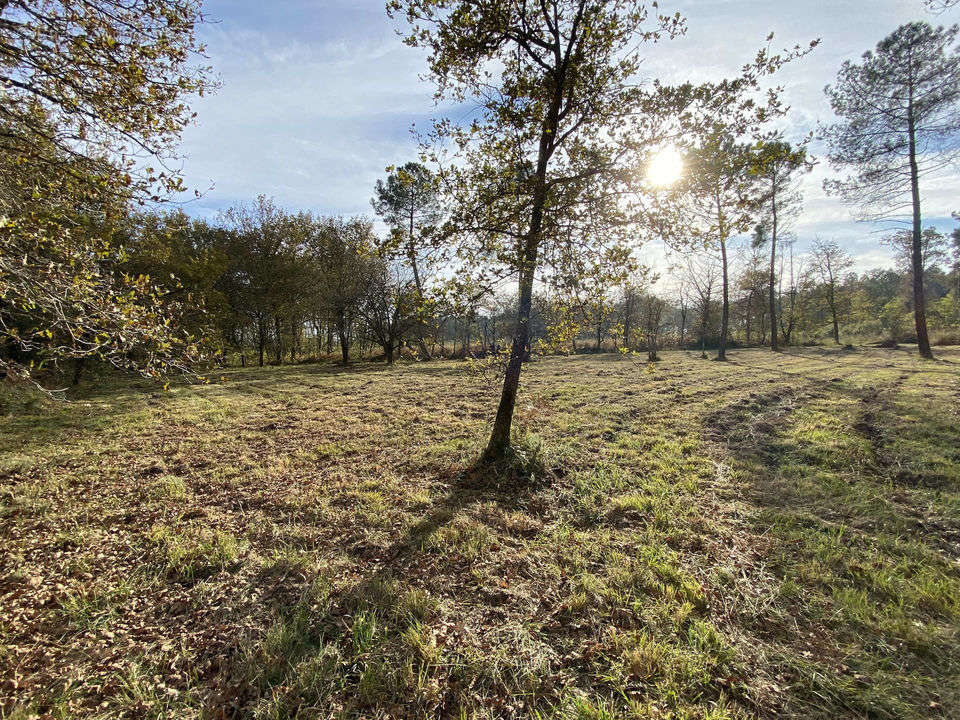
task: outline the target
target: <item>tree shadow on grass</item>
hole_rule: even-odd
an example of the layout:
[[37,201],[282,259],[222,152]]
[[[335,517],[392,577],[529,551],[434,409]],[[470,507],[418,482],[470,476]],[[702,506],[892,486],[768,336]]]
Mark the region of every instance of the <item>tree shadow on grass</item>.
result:
[[[438,597],[456,598],[458,603],[470,594],[471,570],[474,559],[456,541],[468,544],[473,539],[463,534],[448,546],[436,546],[433,538],[468,515],[472,508],[493,506],[508,512],[531,507],[539,493],[548,491],[555,474],[545,466],[537,448],[521,444],[516,454],[500,465],[476,465],[434,478],[445,485],[444,492],[389,545],[360,547],[354,553],[359,575],[347,583],[316,588],[316,583],[300,598],[288,598],[276,604],[277,622],[257,651],[237,652],[237,661],[219,686],[241,688],[237,712],[233,717],[249,717],[251,704],[272,702],[271,713],[293,718],[292,706],[311,704],[316,707],[346,696],[351,707],[344,716],[359,717],[370,711],[413,717],[452,717],[464,698],[459,695],[460,679],[465,691],[472,682],[491,682],[490,677],[462,679],[476,670],[468,666],[450,668],[448,681],[427,693],[416,678],[436,673],[427,649],[417,645],[419,637],[432,644],[432,634],[424,635],[424,623],[437,629]],[[206,710],[213,713],[227,698],[218,694]],[[278,651],[270,645],[278,634],[286,639]],[[441,628],[459,621],[453,616]],[[269,578],[255,578],[254,582],[267,583]],[[332,659],[330,663],[318,663],[318,658]]]
[[516,510],[525,508],[536,493],[550,485],[553,474],[544,464],[538,448],[527,445],[516,446],[508,459],[496,464],[477,463],[452,478],[446,494],[432,505],[428,513],[408,529],[403,538],[396,542],[386,554],[388,558],[398,559],[422,546],[424,540],[454,518],[458,513],[471,506],[492,503],[504,510]]
[[[718,460],[734,470],[733,482],[723,491],[750,509],[745,517],[752,534],[762,541],[762,567],[781,583],[780,611],[790,623],[745,618],[746,627],[783,626],[785,647],[795,644],[808,660],[788,661],[786,673],[797,685],[817,688],[814,704],[823,710],[822,701],[870,715],[881,707],[887,716],[904,716],[907,706],[919,716],[935,703],[947,702],[937,694],[960,664],[955,640],[934,630],[957,621],[949,597],[958,577],[947,561],[960,550],[960,519],[955,512],[958,493],[957,473],[948,470],[943,448],[960,446],[960,430],[941,409],[897,394],[908,372],[878,384],[844,373],[843,381],[819,382],[793,380],[730,402],[703,419],[703,438],[717,449]],[[843,663],[870,680],[850,683],[845,673],[834,672],[836,646],[844,647]],[[925,450],[926,461],[905,463],[904,448]],[[883,648],[898,646],[898,661],[887,666]],[[802,412],[811,437],[793,425],[795,414]],[[888,689],[879,695],[868,691],[871,685]],[[770,369],[784,377],[796,374]]]

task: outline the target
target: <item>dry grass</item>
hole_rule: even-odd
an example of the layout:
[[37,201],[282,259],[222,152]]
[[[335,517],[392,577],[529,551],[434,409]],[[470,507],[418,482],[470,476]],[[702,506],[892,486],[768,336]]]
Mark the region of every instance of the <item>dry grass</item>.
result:
[[344,370],[319,365],[235,371],[213,386],[176,386],[166,393],[135,383],[91,391],[71,404],[38,408],[0,419],[0,717],[104,718],[903,718],[960,717],[960,350],[943,349],[937,362],[922,363],[906,350],[806,350],[775,354],[760,350],[734,352],[728,364],[673,352],[651,367],[615,355],[548,359],[532,364],[525,375],[518,413],[518,452],[509,468],[474,469],[496,398],[493,390],[451,362]]

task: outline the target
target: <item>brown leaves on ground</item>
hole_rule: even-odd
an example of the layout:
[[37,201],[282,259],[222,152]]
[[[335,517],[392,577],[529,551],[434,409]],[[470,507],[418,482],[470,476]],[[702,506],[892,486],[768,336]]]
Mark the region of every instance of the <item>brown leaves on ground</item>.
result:
[[549,358],[527,367],[517,415],[522,434],[512,466],[475,469],[496,395],[450,362],[345,370],[319,366],[233,371],[222,385],[177,387],[150,401],[150,386],[124,383],[76,402],[0,419],[5,445],[0,452],[0,706],[9,717],[299,717],[911,717],[948,716],[958,707],[960,567],[957,459],[960,352],[945,352],[940,362],[922,364],[907,353],[882,349],[847,352],[808,349],[774,355],[760,350],[734,352],[726,365],[670,352],[648,371],[616,356]]

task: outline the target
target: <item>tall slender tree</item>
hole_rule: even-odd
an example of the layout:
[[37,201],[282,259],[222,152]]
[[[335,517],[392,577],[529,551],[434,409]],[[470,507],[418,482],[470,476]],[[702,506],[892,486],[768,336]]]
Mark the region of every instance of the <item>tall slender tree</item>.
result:
[[836,241],[824,241],[817,237],[812,245],[811,256],[813,265],[820,278],[821,282],[826,286],[828,308],[831,315],[832,325],[832,333],[835,343],[839,344],[839,304],[837,294],[837,288],[842,274],[852,266],[852,260]]
[[777,317],[776,288],[776,262],[779,239],[791,220],[799,211],[802,199],[799,189],[799,174],[813,169],[804,146],[795,147],[785,141],[777,134],[759,141],[754,149],[751,171],[757,176],[761,196],[760,200],[764,217],[754,237],[754,243],[759,246],[769,243],[769,292],[770,342],[771,350],[777,351],[779,338]]
[[721,325],[717,360],[726,360],[730,318],[730,268],[728,246],[731,239],[748,230],[755,221],[761,200],[758,190],[757,176],[750,172],[752,146],[737,141],[731,133],[720,132],[707,136],[700,145],[689,153],[685,161],[686,171],[683,179],[672,192],[679,198],[679,219],[673,232],[719,252],[721,275]]
[[839,122],[822,128],[822,137],[828,142],[830,162],[850,174],[825,183],[826,189],[859,206],[861,217],[872,219],[892,217],[909,208],[912,219],[912,271],[913,309],[920,356],[932,359],[927,327],[923,278],[921,179],[954,160],[960,147],[960,48],[954,46],[960,27],[935,28],[921,21],[902,25],[878,44],[875,51],[864,53],[861,63],[845,62],[840,69],[836,84],[825,89]]
[[[956,302],[960,303],[960,227],[953,229],[950,235],[950,244],[952,260],[952,268],[954,275],[954,298]],[[960,214],[954,211],[953,216],[955,220],[960,220]]]
[[[424,270],[432,252],[431,236],[442,216],[436,180],[428,168],[417,162],[409,162],[401,167],[390,172],[386,180],[377,180],[375,188],[375,195],[371,202],[376,213],[389,225],[391,233],[380,245],[381,254],[389,259],[398,254],[411,268],[415,291],[421,315],[425,312],[426,300]],[[429,356],[422,326],[418,338],[421,354]]]

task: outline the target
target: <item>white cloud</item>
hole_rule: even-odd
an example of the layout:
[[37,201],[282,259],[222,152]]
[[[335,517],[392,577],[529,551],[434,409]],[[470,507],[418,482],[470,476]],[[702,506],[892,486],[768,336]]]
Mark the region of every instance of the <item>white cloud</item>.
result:
[[[257,0],[207,0],[208,13],[218,21],[201,30],[213,66],[223,77],[222,91],[196,103],[199,121],[184,137],[185,169],[190,187],[214,189],[187,207],[195,215],[211,215],[218,209],[263,193],[272,195],[284,206],[341,214],[368,213],[373,183],[386,166],[414,158],[417,146],[408,131],[413,122],[424,128],[434,109],[431,85],[419,79],[426,70],[423,52],[404,45],[383,10],[383,0],[285,0],[281,3],[264,3]],[[777,79],[792,110],[787,127],[799,136],[830,116],[823,91],[844,59],[855,59],[903,22],[923,18],[944,24],[958,18],[926,16],[921,0],[841,0],[782,3],[765,0],[682,0],[675,5],[663,0],[661,10],[686,14],[689,30],[685,38],[653,46],[644,73],[667,81],[712,79],[733,74],[763,46],[768,32],[775,32],[774,48],[823,39],[816,51],[785,69]],[[794,228],[802,246],[818,234],[830,234],[848,245],[862,267],[886,263],[874,227],[854,222],[851,210],[822,191],[822,180],[833,172],[823,161],[804,182],[805,212]],[[950,227],[960,175],[951,170],[926,183],[924,201],[928,218],[942,228]],[[647,255],[661,259],[663,253],[652,245]]]

